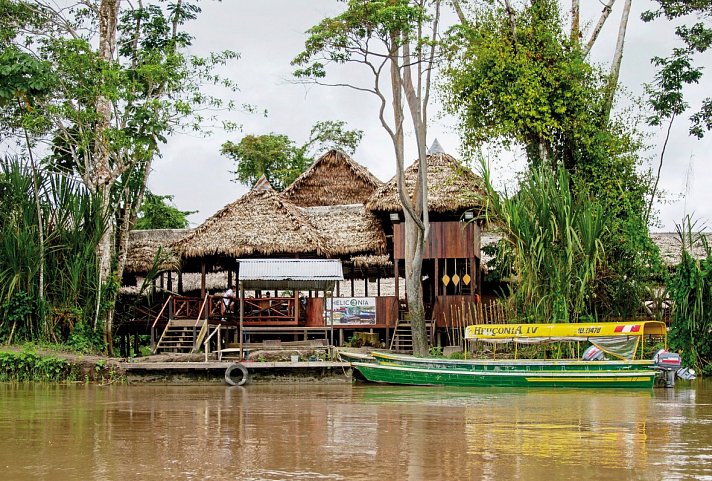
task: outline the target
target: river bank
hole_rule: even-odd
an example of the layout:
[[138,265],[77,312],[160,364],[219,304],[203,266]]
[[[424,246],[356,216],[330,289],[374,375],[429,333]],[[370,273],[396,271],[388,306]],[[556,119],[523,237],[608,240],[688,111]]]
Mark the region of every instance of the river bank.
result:
[[[225,384],[225,370],[234,363],[230,361],[205,361],[205,354],[163,354],[133,358],[116,358],[39,348],[11,346],[0,349],[0,381],[69,382],[81,382],[103,384],[114,383],[133,384],[148,383],[179,384],[204,383]],[[313,361],[294,362],[275,359],[267,361],[246,361],[242,364],[249,370],[249,383],[319,383],[335,384],[351,382],[351,370],[347,363],[323,361]]]

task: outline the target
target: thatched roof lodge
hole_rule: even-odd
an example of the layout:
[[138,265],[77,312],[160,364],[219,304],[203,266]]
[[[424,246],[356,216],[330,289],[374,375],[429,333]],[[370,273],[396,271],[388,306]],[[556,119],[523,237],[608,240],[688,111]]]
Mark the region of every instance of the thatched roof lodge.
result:
[[149,272],[152,268],[160,248],[162,252],[161,258],[162,262],[158,266],[158,270],[176,270],[179,266],[179,258],[170,247],[173,243],[181,239],[192,231],[190,229],[156,229],[152,230],[130,230],[127,253],[127,259],[124,269],[124,273],[128,275],[143,274]]
[[310,207],[302,209],[312,224],[323,238],[332,256],[343,256],[364,254],[383,255],[386,251],[386,237],[379,221],[374,215],[366,211],[363,204],[354,204],[350,205],[343,205]]
[[208,219],[191,233],[172,245],[186,262],[183,270],[192,270],[196,267],[190,260],[209,259],[218,264],[227,259],[231,260],[239,257],[287,255],[299,255],[328,256],[330,253],[323,238],[309,220],[303,210],[284,200],[280,194],[271,189],[254,189],[236,201],[226,206]]
[[[468,168],[451,156],[441,151],[434,151],[427,156],[428,205],[430,213],[458,213],[470,209],[481,207],[482,185],[482,179]],[[391,180],[377,189],[366,203],[366,207],[369,211],[386,213],[403,211],[397,188],[397,179],[395,175]],[[404,171],[405,181],[408,191],[412,195],[419,171],[419,164],[417,160]]]
[[374,191],[383,184],[380,180],[342,151],[331,149],[318,159],[287,188],[282,193],[285,199],[300,207],[327,206],[355,204],[364,204]]

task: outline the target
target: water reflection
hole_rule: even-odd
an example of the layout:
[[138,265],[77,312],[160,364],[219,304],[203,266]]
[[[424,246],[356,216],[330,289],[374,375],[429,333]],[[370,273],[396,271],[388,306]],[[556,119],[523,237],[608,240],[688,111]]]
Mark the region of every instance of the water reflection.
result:
[[258,385],[242,387],[202,386],[24,386],[0,385],[0,465],[3,480],[156,479],[237,479],[256,480],[359,479],[418,480],[441,479],[712,479],[712,384],[698,381],[695,388],[680,386],[674,390],[632,391],[413,388],[381,386]]

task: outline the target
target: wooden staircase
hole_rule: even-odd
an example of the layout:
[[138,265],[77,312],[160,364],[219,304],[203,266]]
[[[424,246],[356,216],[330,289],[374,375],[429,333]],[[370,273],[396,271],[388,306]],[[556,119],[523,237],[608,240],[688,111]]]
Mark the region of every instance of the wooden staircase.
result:
[[[413,345],[412,332],[410,320],[398,320],[391,339],[389,350],[406,353],[413,353]],[[430,344],[432,345],[434,325],[434,321],[430,320],[426,320],[426,329]]]
[[188,353],[197,352],[200,348],[207,332],[207,320],[170,320],[167,324],[154,350],[154,353],[164,353],[168,352],[175,353]]

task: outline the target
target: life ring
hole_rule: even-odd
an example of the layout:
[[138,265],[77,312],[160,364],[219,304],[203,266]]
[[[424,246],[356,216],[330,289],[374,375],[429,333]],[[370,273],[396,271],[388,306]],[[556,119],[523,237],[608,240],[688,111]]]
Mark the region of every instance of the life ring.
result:
[[[248,371],[245,366],[239,363],[234,363],[227,368],[225,372],[225,380],[229,385],[236,386],[242,386],[247,382],[248,378]],[[232,375],[235,371],[239,371],[239,378]],[[236,376],[238,373],[235,373]]]

